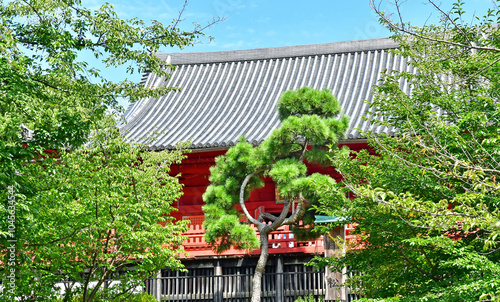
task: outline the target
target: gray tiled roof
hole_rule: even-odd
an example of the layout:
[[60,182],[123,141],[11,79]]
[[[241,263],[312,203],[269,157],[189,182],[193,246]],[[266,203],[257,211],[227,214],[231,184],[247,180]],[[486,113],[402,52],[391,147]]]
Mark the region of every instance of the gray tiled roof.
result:
[[276,104],[282,93],[287,90],[308,86],[319,89],[329,88],[342,104],[343,112],[350,117],[350,126],[346,139],[356,139],[361,138],[358,128],[365,130],[374,130],[378,133],[387,131],[387,129],[375,129],[361,118],[367,108],[366,100],[370,101],[372,97],[372,86],[377,83],[381,72],[385,70],[410,70],[405,59],[389,54],[388,49],[398,47],[393,41],[387,38],[356,41],[248,50],[195,53],[156,54],[161,58],[177,67],[168,81],[153,74],[144,75],[142,82],[148,87],[159,87],[163,85],[180,87],[181,91],[169,93],[163,97],[143,99],[131,104],[126,113],[127,124],[121,128],[128,138],[141,142],[146,142],[146,137],[154,136],[155,140],[148,144],[154,149],[171,149],[179,141],[193,140],[192,148],[209,148],[230,146],[235,144],[241,135],[245,135],[248,141],[257,144],[266,138],[272,130],[279,126]]

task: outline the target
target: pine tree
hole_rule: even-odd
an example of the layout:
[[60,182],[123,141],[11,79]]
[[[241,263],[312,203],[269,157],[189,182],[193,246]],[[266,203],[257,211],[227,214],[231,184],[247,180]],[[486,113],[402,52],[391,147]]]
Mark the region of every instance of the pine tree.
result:
[[[325,197],[319,193],[321,188],[331,188],[336,181],[329,176],[316,173],[308,175],[306,161],[324,164],[328,163],[328,145],[335,146],[348,128],[348,118],[340,114],[340,104],[328,89],[320,90],[304,87],[296,91],[286,91],[278,102],[278,107],[281,126],[273,131],[271,135],[257,147],[247,142],[244,137],[224,155],[217,158],[215,166],[211,167],[210,185],[203,196],[206,204],[203,208],[205,216],[206,241],[212,244],[217,252],[221,252],[233,246],[240,249],[252,249],[260,246],[260,256],[255,271],[253,281],[252,302],[260,301],[261,280],[268,257],[268,234],[283,225],[297,225],[304,215],[308,206],[315,206]],[[281,214],[262,213],[257,217],[252,217],[244,204],[252,191],[263,186],[265,176],[270,176],[279,188],[279,192],[285,199]],[[251,225],[240,223],[240,214],[235,206],[240,206],[248,221],[256,227],[260,234],[259,239]],[[294,199],[298,206],[289,215]]]

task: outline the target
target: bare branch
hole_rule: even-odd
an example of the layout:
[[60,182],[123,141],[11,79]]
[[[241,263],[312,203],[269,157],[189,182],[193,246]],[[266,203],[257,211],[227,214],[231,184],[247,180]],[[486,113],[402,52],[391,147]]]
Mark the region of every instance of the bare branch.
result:
[[376,7],[372,0],[370,0],[370,4],[372,8],[384,21],[388,26],[397,31],[408,34],[408,35],[422,39],[427,41],[451,45],[467,49],[484,50],[496,52],[500,52],[500,48],[480,46],[474,43],[470,45],[465,44],[451,41],[444,39],[440,39],[434,38],[419,34],[404,27],[396,24],[382,12]]
[[258,221],[262,222],[265,219],[273,222],[277,220],[278,218],[278,217],[269,213],[260,213],[258,216]]
[[279,217],[272,223],[270,227],[271,231],[273,231],[277,229],[278,227],[282,226],[284,221],[286,220],[286,216],[287,216],[290,209],[291,201],[287,198],[285,202],[285,204],[281,212]]
[[30,1],[22,0],[22,2],[23,2],[30,7],[32,11],[36,14],[38,18],[40,23],[41,23],[45,20],[44,19],[40,14],[34,7],[31,3]]
[[185,1],[181,9],[179,10],[177,18],[174,20],[172,30],[175,30],[180,22],[184,21],[186,19],[182,19],[182,16],[184,12],[185,12],[188,5],[188,0],[185,0]]
[[458,24],[451,18],[449,13],[444,12],[433,0],[428,0],[434,7],[437,10],[449,21],[455,26],[455,28],[459,30],[464,36],[471,45],[475,45],[474,44],[468,37],[468,36]]
[[283,225],[291,225],[296,223],[302,218],[304,214],[306,209],[305,206],[305,200],[302,195],[303,194],[299,194],[299,198],[297,207],[295,211],[292,215],[292,216],[283,221]]
[[246,187],[251,178],[260,173],[270,168],[270,166],[265,166],[253,172],[245,177],[240,188],[240,192],[239,197],[240,205],[247,219],[251,222],[257,226],[261,226],[264,224],[251,216],[246,207],[245,202],[245,197],[244,199],[245,191]]

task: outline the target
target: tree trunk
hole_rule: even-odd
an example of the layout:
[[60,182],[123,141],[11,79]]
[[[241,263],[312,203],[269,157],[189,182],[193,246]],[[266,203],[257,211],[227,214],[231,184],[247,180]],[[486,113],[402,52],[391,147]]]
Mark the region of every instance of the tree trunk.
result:
[[265,228],[260,229],[260,242],[261,240],[260,256],[257,264],[255,270],[252,282],[252,295],[251,302],[261,302],[261,289],[262,277],[264,273],[267,261],[269,254],[268,235],[271,230],[264,230]]

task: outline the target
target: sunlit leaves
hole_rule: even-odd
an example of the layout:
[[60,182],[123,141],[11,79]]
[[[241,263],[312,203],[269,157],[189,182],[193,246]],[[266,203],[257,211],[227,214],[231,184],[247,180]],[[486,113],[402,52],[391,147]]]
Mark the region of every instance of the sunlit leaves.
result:
[[[124,20],[118,17],[111,4],[105,4],[95,11],[82,6],[81,1],[28,0],[0,1],[0,128],[0,152],[1,160],[0,186],[5,189],[8,183],[14,185],[23,191],[28,190],[19,177],[13,177],[15,171],[21,172],[23,163],[46,149],[77,148],[83,144],[96,124],[108,110],[118,110],[117,97],[127,97],[133,100],[144,97],[164,95],[174,88],[145,89],[142,85],[127,80],[117,83],[108,81],[105,75],[83,60],[81,53],[93,55],[111,66],[128,65],[130,72],[154,72],[160,76],[168,76],[165,63],[153,54],[163,46],[176,46],[182,48],[191,44],[194,39],[203,35],[196,27],[191,31],[184,31],[172,25],[163,25],[155,20],[149,25],[138,19]],[[27,148],[23,147],[24,138],[19,134],[21,124],[34,131],[34,137],[30,141]]]
[[391,28],[399,45],[393,52],[406,58],[414,71],[394,72],[385,70],[381,75],[381,80],[374,89],[374,98],[366,117],[373,125],[390,129],[389,134],[365,133],[375,154],[365,151],[333,155],[333,164],[342,175],[346,193],[354,197],[350,200],[338,199],[325,213],[348,217],[357,226],[354,232],[361,241],[343,257],[332,261],[336,270],[346,266],[361,274],[350,278],[351,285],[367,297],[380,298],[396,297],[396,301],[473,301],[490,298],[497,299],[499,260],[500,187],[497,179],[499,174],[499,105],[498,101],[500,57],[498,26],[489,20],[498,20],[499,12],[496,8],[472,25],[463,20],[463,1],[457,1],[449,14],[443,13],[441,24],[419,28],[406,24],[396,24],[380,11],[382,21]]
[[[120,275],[125,284],[137,284],[152,271],[169,266],[180,269],[180,263],[174,259],[176,252],[161,245],[174,246],[181,243],[182,224],[174,225],[166,214],[172,210],[171,202],[180,196],[180,186],[175,178],[169,176],[169,165],[183,158],[180,152],[143,152],[140,147],[125,144],[117,129],[108,125],[103,129],[103,121],[110,111],[118,112],[117,97],[133,99],[163,95],[176,88],[166,87],[146,89],[142,85],[127,80],[116,83],[108,80],[106,75],[84,60],[82,54],[91,54],[108,66],[126,65],[128,72],[153,72],[160,76],[169,77],[165,63],[153,54],[163,47],[184,47],[192,44],[194,39],[204,35],[196,26],[190,31],[182,31],[175,20],[172,25],[163,25],[155,20],[148,23],[138,19],[124,20],[117,15],[112,5],[107,3],[95,10],[84,7],[80,0],[20,0],[0,1],[0,201],[0,233],[1,245],[5,246],[7,223],[7,188],[13,187],[16,197],[16,222],[19,262],[17,294],[35,295],[32,300],[46,300],[55,293],[54,282],[67,278],[86,284],[107,276],[106,269],[112,274],[136,264],[137,259],[142,259],[141,265],[129,274]],[[33,130],[32,137],[21,136],[21,125]],[[91,279],[83,279],[88,272]]]
[[[27,200],[30,209],[17,212],[19,221],[23,222],[15,234],[23,244],[18,246],[20,264],[16,267],[19,280],[16,294],[28,295],[35,289],[37,299],[45,299],[57,292],[53,284],[67,278],[81,283],[82,287],[76,291],[82,293],[85,288],[89,290],[86,302],[96,283],[100,288],[102,277],[111,274],[115,280],[125,280],[108,293],[111,297],[122,290],[142,284],[145,278],[165,267],[182,268],[178,258],[180,250],[174,248],[182,244],[184,238],[181,234],[187,229],[185,223],[174,224],[172,217],[167,215],[174,210],[172,203],[181,196],[182,187],[177,179],[169,174],[171,164],[178,163],[184,158],[182,150],[149,152],[139,146],[125,142],[112,120],[108,124],[95,131],[85,147],[61,153],[55,158],[40,158],[35,162],[26,166],[23,177],[35,191]],[[34,274],[43,275],[43,279],[32,278]]]

